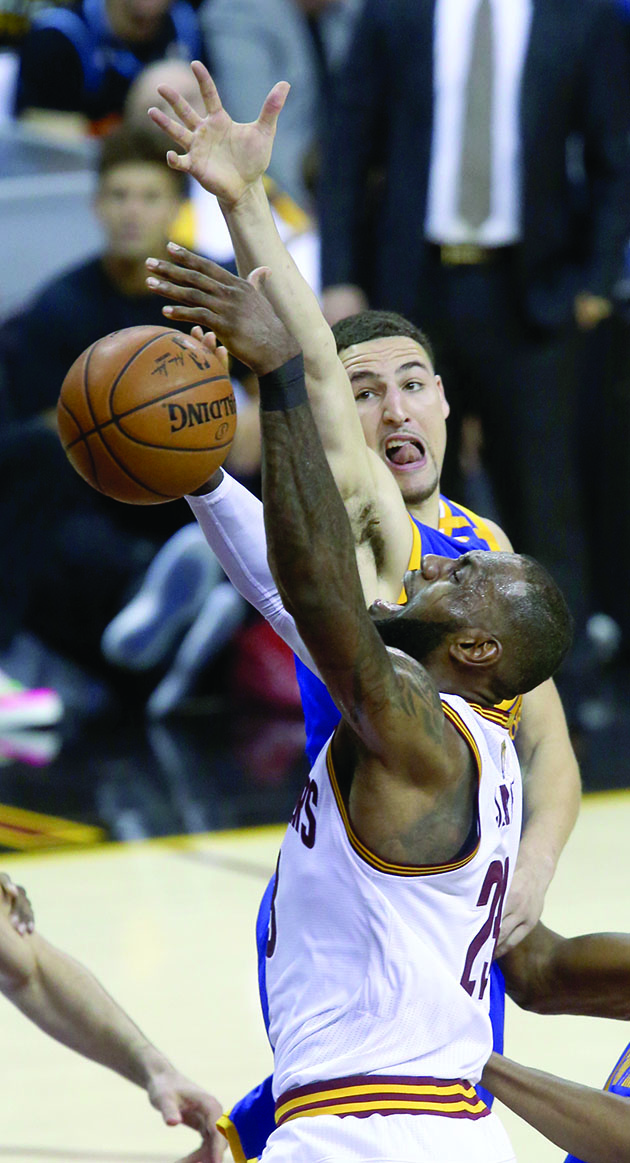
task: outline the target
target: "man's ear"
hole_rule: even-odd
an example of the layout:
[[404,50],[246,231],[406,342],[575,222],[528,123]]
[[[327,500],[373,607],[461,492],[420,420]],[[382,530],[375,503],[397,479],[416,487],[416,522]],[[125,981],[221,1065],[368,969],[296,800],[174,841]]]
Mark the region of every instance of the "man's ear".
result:
[[483,630],[469,629],[452,641],[449,647],[449,657],[458,664],[469,667],[476,666],[486,667],[494,666],[500,661],[502,654],[502,643],[496,638],[488,635],[487,631]]
[[441,408],[444,419],[447,419],[450,414],[450,406],[445,394],[445,390],[441,376],[436,374],[435,377],[435,381],[441,400]]

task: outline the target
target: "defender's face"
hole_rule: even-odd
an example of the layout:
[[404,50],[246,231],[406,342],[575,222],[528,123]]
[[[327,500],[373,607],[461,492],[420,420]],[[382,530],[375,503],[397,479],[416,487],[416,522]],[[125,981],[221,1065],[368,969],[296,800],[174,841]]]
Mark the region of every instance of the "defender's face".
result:
[[449,410],[441,380],[435,373],[427,352],[412,339],[405,337],[389,337],[352,345],[339,354],[351,382],[366,442],[381,458],[395,477],[407,505],[420,503],[433,495],[438,488],[446,444],[446,420]]
[[96,211],[107,236],[107,252],[111,257],[138,260],[144,260],[148,255],[163,252],[170,235],[170,229],[180,207],[180,202],[172,179],[167,169],[151,162],[133,162],[113,167],[103,178],[96,200]]

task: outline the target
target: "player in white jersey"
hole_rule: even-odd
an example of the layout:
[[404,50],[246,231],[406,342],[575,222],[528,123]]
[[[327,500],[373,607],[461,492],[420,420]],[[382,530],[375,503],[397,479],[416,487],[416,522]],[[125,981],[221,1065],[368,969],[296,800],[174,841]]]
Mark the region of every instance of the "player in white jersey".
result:
[[[277,1118],[290,1117],[295,1108],[292,1091],[298,1087],[300,1109],[310,1109],[323,1100],[336,1107],[327,1082],[325,1099],[309,1087],[321,1077],[321,1063],[326,1063],[328,1077],[364,1076],[365,1095],[357,1078],[353,1099],[344,1098],[345,1109],[359,1111],[378,1088],[366,1075],[404,1075],[409,1108],[426,1105],[428,1081],[416,1087],[415,1076],[431,1080],[431,1102],[446,1113],[453,1107],[473,1115],[485,1109],[466,1083],[445,1087],[438,1080],[459,1077],[478,1080],[489,1052],[489,975],[505,897],[517,855],[521,824],[521,770],[505,724],[492,720],[457,696],[443,695],[442,712],[470,748],[478,782],[477,801],[471,833],[451,859],[414,865],[381,859],[364,844],[354,830],[337,776],[332,747],[322,749],[294,813],[279,855],[267,956],[267,979],[276,1094],[283,1094]],[[400,1100],[400,1080],[392,1081],[392,1096]]]
[[[536,563],[513,554],[472,552],[457,560],[426,556],[420,570],[406,575],[407,605],[378,602],[366,611],[349,521],[329,470],[306,397],[302,362],[292,338],[283,332],[282,342],[269,343],[251,363],[260,380],[264,466],[263,486],[269,555],[280,594],[344,718],[320,756],[283,842],[269,936],[268,980],[278,1125],[263,1155],[268,1162],[354,1159],[442,1163],[504,1163],[514,1157],[504,1131],[473,1090],[492,1046],[487,1008],[487,975],[520,830],[519,769],[508,733],[492,709],[496,703],[535,686],[554,671],[570,642],[570,618],[556,585]],[[365,512],[365,539],[379,535]]]

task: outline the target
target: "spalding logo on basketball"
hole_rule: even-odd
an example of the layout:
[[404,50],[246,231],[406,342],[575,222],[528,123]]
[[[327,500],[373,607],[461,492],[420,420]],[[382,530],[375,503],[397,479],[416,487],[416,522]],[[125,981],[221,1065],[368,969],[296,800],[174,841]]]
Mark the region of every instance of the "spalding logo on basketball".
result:
[[221,466],[230,448],[236,428],[236,406],[231,382],[220,359],[194,338],[170,327],[131,327],[101,338],[78,357],[65,378],[59,398],[57,413],[60,438],[71,464],[92,487],[122,502],[153,505],[175,499],[198,488]]

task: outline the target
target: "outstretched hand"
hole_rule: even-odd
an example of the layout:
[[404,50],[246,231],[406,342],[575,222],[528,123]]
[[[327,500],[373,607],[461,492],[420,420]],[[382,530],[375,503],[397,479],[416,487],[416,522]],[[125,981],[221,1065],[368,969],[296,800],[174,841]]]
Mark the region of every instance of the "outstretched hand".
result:
[[235,123],[223,107],[216,87],[208,71],[200,61],[194,61],[191,67],[197,81],[207,116],[201,117],[178,91],[167,85],[158,85],[158,92],[168,102],[175,116],[171,117],[155,107],[149,108],[149,116],[184,152],[167,151],[167,161],[170,167],[190,175],[228,207],[234,206],[246,190],[260,178],[269,165],[278,117],[284,105],[290,85],[283,81],[277,82],[266,98],[256,121],[249,123]]
[[243,280],[212,261],[171,243],[168,248],[174,262],[152,259],[146,260],[150,274],[146,285],[154,292],[175,301],[177,306],[168,305],[162,309],[169,320],[190,322],[213,332],[222,344],[257,375],[261,375],[280,366],[299,351],[298,345],[278,317],[261,289],[270,273],[267,268],[258,268]]
[[200,1133],[203,1141],[200,1147],[180,1163],[220,1163],[226,1144],[225,1140],[216,1127],[216,1122],[222,1113],[221,1105],[215,1098],[175,1070],[162,1071],[150,1081],[147,1092],[152,1105],[161,1112],[164,1121],[168,1126],[185,1125]]

